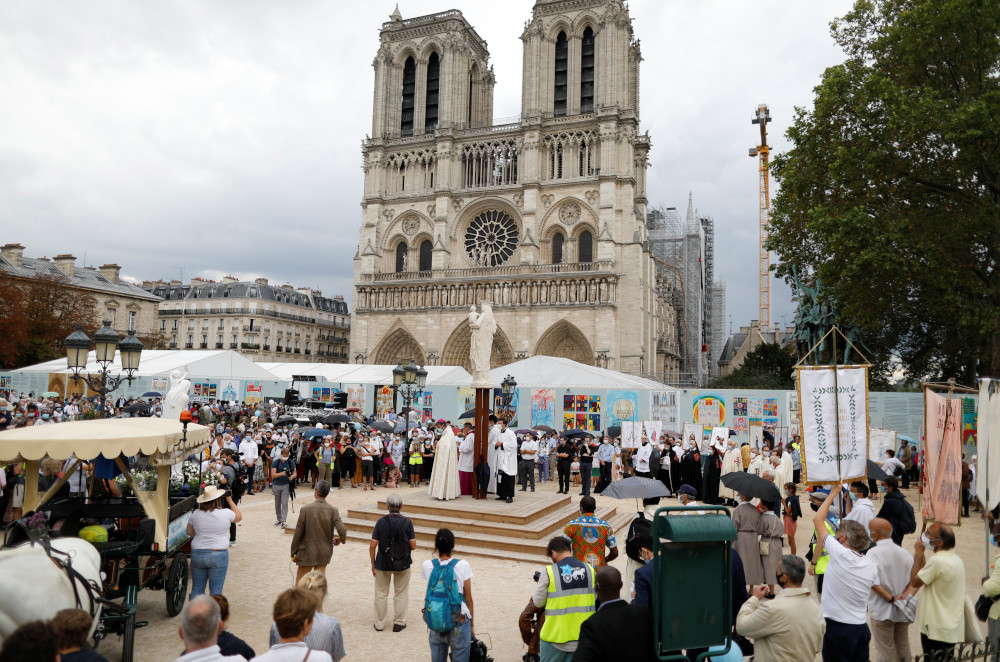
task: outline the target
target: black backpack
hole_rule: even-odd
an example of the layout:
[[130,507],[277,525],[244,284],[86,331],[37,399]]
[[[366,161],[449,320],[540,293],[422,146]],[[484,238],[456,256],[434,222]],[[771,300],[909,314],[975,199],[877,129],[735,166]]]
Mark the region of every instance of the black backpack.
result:
[[627,535],[625,545],[626,556],[634,561],[643,562],[640,555],[639,538],[645,536],[651,536],[651,521],[645,518],[644,512],[639,512],[637,518],[631,522]]
[[899,524],[900,524],[901,533],[906,534],[913,534],[916,530],[916,525],[913,507],[907,501],[900,499],[903,506]]
[[388,539],[383,548],[383,565],[387,571],[398,571],[405,570],[409,565],[411,551],[409,541],[405,533],[408,520],[400,517],[401,523],[394,527],[391,519],[386,520],[389,530]]

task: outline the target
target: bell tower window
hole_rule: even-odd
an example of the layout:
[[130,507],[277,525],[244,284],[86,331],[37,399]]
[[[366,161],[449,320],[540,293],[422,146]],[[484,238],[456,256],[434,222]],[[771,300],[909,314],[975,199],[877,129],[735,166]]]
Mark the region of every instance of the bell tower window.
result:
[[395,272],[400,273],[404,272],[406,267],[406,260],[407,246],[405,242],[401,242],[396,246],[395,257]]
[[580,113],[591,113],[594,109],[594,59],[595,47],[593,30],[589,26],[583,33],[581,44],[581,74]]
[[586,230],[579,235],[578,242],[579,257],[578,262],[583,263],[588,263],[593,261],[593,239],[592,234]]
[[561,264],[563,261],[563,251],[565,239],[564,235],[561,233],[557,233],[553,236],[552,249],[552,264]]
[[419,251],[419,271],[430,271],[432,268],[432,242],[429,240],[425,240],[420,244]]
[[401,136],[413,136],[413,131],[416,69],[414,59],[409,56],[404,65],[402,96],[401,119]]
[[427,67],[426,99],[425,106],[425,125],[424,129],[425,133],[432,133],[437,129],[438,117],[439,80],[440,70],[440,63],[438,54],[436,52],[431,54]]
[[561,117],[566,115],[567,109],[568,65],[568,42],[565,32],[560,32],[556,40],[555,49],[554,92],[554,117]]

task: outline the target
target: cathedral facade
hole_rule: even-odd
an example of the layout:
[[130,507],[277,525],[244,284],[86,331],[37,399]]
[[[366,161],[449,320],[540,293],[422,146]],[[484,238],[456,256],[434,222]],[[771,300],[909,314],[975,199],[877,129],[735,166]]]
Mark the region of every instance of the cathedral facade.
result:
[[565,357],[588,364],[660,378],[679,370],[676,311],[652,261],[646,226],[646,171],[650,139],[639,131],[639,42],[635,39],[628,11],[621,0],[537,0],[523,32],[523,77],[520,121],[510,124],[493,125],[494,78],[486,43],[457,9],[404,20],[397,10],[382,27],[376,58],[372,136],[363,142],[364,189],[359,247],[355,260],[351,355],[355,363],[393,364],[412,359],[420,364],[469,366],[469,309],[484,300],[492,303],[498,327],[491,359],[494,367],[536,354]]

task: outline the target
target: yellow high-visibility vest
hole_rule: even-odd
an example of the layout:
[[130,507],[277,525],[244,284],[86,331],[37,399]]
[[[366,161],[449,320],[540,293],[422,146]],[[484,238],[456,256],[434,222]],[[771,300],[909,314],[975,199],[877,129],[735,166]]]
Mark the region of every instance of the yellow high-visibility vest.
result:
[[546,568],[549,582],[545,608],[545,619],[539,639],[547,642],[560,644],[578,640],[582,623],[596,611],[596,595],[594,585],[594,571],[591,566],[570,556]]

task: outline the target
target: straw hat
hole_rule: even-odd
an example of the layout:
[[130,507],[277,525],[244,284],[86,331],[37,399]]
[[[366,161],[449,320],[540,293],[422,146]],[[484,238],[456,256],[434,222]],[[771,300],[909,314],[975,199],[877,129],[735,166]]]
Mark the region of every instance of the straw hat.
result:
[[226,494],[226,490],[215,485],[211,485],[206,487],[204,491],[197,499],[197,503],[204,503],[216,500],[222,497]]

